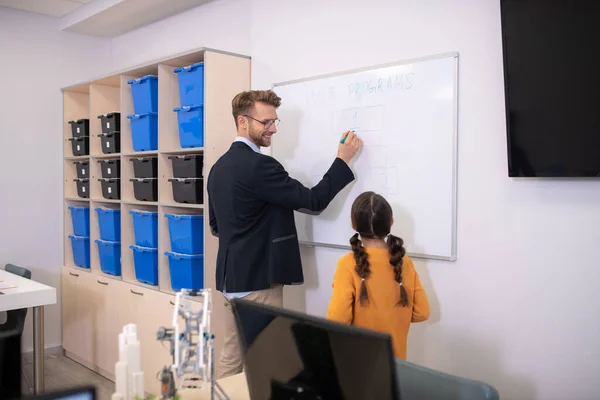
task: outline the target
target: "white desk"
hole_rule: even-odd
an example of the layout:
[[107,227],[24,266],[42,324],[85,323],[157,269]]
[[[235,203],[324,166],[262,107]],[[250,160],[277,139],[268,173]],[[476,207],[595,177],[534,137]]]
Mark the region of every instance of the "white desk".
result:
[[34,337],[33,341],[34,355],[33,361],[34,377],[34,388],[35,394],[44,393],[44,305],[56,304],[56,289],[52,287],[12,274],[0,268],[0,293],[0,311],[6,311],[33,307],[33,333]]

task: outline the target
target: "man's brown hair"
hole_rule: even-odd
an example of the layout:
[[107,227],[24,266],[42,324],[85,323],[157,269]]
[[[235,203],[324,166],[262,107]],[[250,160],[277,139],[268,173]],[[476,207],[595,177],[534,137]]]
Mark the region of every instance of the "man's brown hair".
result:
[[235,96],[232,101],[232,112],[237,129],[238,123],[238,116],[248,115],[254,107],[256,102],[261,102],[278,108],[281,104],[281,98],[276,93],[271,90],[254,90],[250,91],[244,91]]

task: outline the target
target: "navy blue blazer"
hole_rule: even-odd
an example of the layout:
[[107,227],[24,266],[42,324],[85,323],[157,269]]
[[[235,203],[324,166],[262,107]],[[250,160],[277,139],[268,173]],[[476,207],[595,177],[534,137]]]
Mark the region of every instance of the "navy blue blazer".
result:
[[209,214],[211,231],[219,240],[216,270],[216,290],[232,293],[268,289],[273,284],[298,284],[304,281],[293,210],[305,210],[316,212],[324,210],[339,192],[355,179],[353,172],[343,160],[336,158],[320,182],[314,188],[308,188],[289,176],[282,165],[272,157],[253,151],[246,143],[234,142],[228,151],[220,157],[211,169],[207,182]]

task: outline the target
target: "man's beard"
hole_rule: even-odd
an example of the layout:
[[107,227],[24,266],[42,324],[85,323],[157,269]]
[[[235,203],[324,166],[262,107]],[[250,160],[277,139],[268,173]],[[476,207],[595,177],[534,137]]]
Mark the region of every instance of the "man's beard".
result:
[[253,142],[259,146],[260,147],[268,147],[270,146],[270,142],[269,138],[264,135],[262,131],[256,131],[258,132],[253,132],[249,135]]

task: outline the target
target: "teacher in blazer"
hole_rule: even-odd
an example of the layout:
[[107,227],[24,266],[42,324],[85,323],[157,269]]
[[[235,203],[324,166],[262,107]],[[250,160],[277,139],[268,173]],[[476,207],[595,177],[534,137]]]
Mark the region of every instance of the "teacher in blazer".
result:
[[232,111],[237,129],[237,137],[227,152],[219,158],[210,171],[207,184],[210,225],[213,236],[218,236],[219,242],[216,270],[216,289],[224,295],[226,313],[224,345],[215,375],[220,378],[241,372],[243,368],[235,321],[230,302],[234,298],[242,297],[247,300],[278,307],[283,307],[283,285],[303,284],[303,272],[293,211],[319,212],[325,209],[338,193],[356,178],[348,165],[361,146],[361,141],[353,132],[346,132],[340,142],[337,155],[319,183],[312,188],[308,188],[289,176],[282,165],[273,158],[260,152],[260,147],[270,147],[272,137],[277,131],[278,121],[277,110],[282,100],[271,90],[255,90],[239,93],[232,101]]

